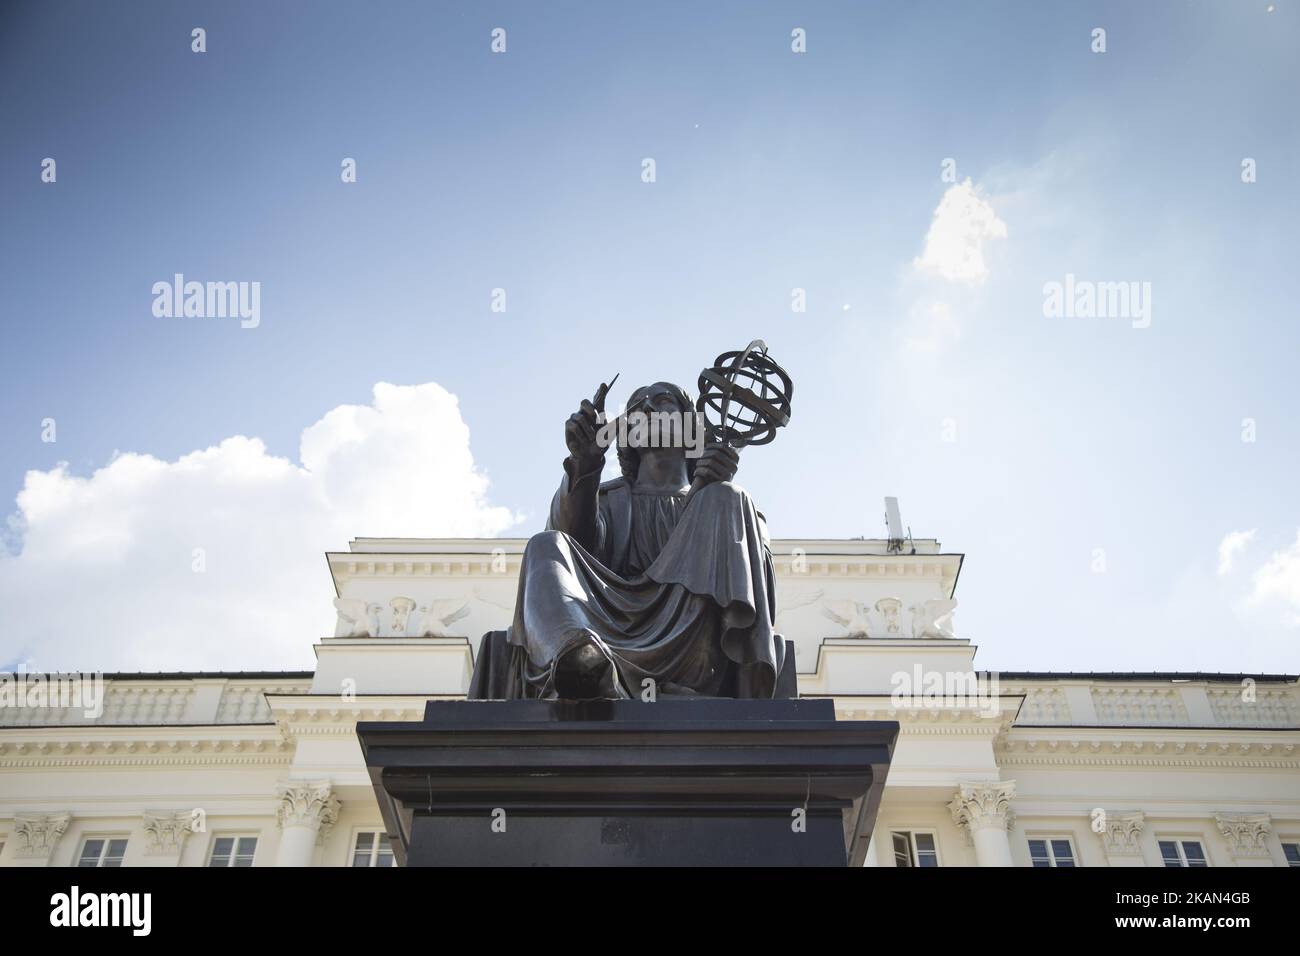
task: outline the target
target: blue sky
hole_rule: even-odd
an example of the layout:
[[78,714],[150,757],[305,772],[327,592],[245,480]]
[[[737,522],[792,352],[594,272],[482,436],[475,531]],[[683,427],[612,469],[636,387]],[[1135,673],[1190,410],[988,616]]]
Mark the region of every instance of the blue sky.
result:
[[[13,514],[28,471],[88,479],[122,451],[170,462],[238,435],[262,439],[266,455],[298,463],[301,433],[336,406],[368,406],[375,383],[435,383],[457,397],[475,467],[488,477],[483,528],[521,536],[537,529],[560,469],[563,418],[616,370],[619,398],[636,383],[668,378],[689,386],[713,355],[761,335],[797,383],[792,423],[773,445],[744,452],[739,475],[781,537],[881,535],[882,496],[897,495],[912,531],[965,554],[957,628],[981,644],[980,666],[1002,668],[1295,670],[1300,629],[1296,242],[1300,6],[1238,3],[600,4],[10,3],[0,13],[0,373],[0,494]],[[93,610],[98,589],[158,590],[140,511],[166,526],[168,500],[118,490],[108,520],[132,546],[100,554],[76,508],[106,514],[92,484],[75,509],[64,499],[16,523],[0,571],[0,594],[32,628],[0,640],[0,657],[69,666],[88,612],[50,613],[55,594]],[[984,264],[976,277],[952,282],[917,265],[947,190],[940,164],[947,157],[1006,233],[973,238]],[[179,271],[193,279],[261,282],[261,325],[153,316],[151,286]],[[1152,283],[1152,323],[1044,317],[1043,284],[1065,277]],[[81,556],[62,585],[59,562],[20,566],[39,529],[53,554]],[[315,542],[303,542],[300,560],[326,612],[331,591]],[[458,527],[435,508],[408,501],[419,517],[397,533],[441,534]],[[109,641],[96,658],[147,669],[162,656]],[[213,522],[238,526],[261,514],[225,492]],[[166,657],[169,666],[215,661],[200,642]],[[1221,574],[1219,544],[1232,532],[1252,532]],[[313,632],[282,637],[304,666]],[[393,528],[351,527],[328,547]],[[507,53],[488,51],[492,28],[507,29]],[[340,182],[342,158],[357,159],[358,182]],[[807,30],[807,54],[790,52],[792,28]],[[57,183],[40,182],[42,158],[57,159]],[[193,27],[207,29],[207,53],[190,52]],[[492,288],[507,290],[507,312],[489,310]],[[1244,157],[1257,160],[1258,182],[1240,181]],[[794,287],[807,289],[807,312],[791,312]],[[1090,51],[1093,28],[1106,29],[1107,52]],[[643,158],[656,160],[656,182],[641,182]],[[57,442],[41,442],[44,419],[57,421]],[[1256,441],[1241,441],[1244,418],[1255,420]],[[495,508],[524,517],[507,528]]]

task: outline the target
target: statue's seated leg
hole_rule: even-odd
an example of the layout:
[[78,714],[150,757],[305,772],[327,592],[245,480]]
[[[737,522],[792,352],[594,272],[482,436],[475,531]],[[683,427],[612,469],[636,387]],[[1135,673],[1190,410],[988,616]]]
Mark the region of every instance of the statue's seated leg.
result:
[[621,688],[616,666],[608,651],[590,631],[576,633],[554,660],[551,682],[558,698],[570,700],[610,699],[624,698],[628,696]]

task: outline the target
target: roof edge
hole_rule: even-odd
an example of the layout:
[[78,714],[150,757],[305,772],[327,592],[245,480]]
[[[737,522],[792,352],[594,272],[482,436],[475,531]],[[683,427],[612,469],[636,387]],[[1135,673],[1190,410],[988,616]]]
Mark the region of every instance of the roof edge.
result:
[[985,676],[996,674],[999,679],[1034,680],[1100,680],[1123,681],[1201,681],[1238,683],[1246,678],[1258,682],[1295,682],[1300,679],[1300,675],[1278,674],[1203,672],[1065,672],[1043,671],[1000,671],[980,670],[979,674]]

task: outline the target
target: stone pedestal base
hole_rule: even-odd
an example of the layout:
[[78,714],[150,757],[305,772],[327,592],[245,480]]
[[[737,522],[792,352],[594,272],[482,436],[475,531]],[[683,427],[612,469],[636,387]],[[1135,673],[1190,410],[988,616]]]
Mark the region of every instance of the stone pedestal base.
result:
[[862,865],[899,727],[896,722],[836,722],[831,700],[734,700],[677,698],[655,702],[429,701],[423,723],[359,723],[358,735],[399,863],[412,866],[571,865],[619,866]]

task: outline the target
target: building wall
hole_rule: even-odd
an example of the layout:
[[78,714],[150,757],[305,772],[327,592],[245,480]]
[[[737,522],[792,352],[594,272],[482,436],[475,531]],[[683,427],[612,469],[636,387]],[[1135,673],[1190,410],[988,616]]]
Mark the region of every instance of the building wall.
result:
[[[925,631],[924,614],[952,598],[962,556],[942,554],[937,542],[917,542],[917,554],[890,554],[882,541],[775,541],[783,633],[796,642],[801,694],[833,698],[839,719],[896,719],[901,727],[867,864],[893,867],[892,830],[932,832],[941,865],[1029,865],[1029,838],[1068,835],[1080,866],[1160,865],[1159,837],[1197,838],[1213,866],[1284,865],[1282,839],[1300,840],[1300,691],[1294,677],[1042,675],[976,674],[976,646],[948,629]],[[522,541],[354,541],[352,551],[328,556],[342,606],[338,631],[318,641],[316,672],[281,674],[122,675],[106,679],[104,713],[94,720],[74,709],[0,706],[0,866],[70,865],[88,835],[127,835],[126,865],[205,866],[215,839],[231,833],[258,837],[254,865],[349,865],[357,832],[383,827],[355,733],[358,720],[418,720],[426,700],[463,696],[479,632],[508,623]],[[907,683],[935,675],[976,692],[933,697]],[[354,636],[356,601],[373,614],[374,634]],[[437,614],[457,633],[421,636]],[[399,633],[396,597],[415,605]],[[29,838],[53,845],[49,852],[25,852]]]

